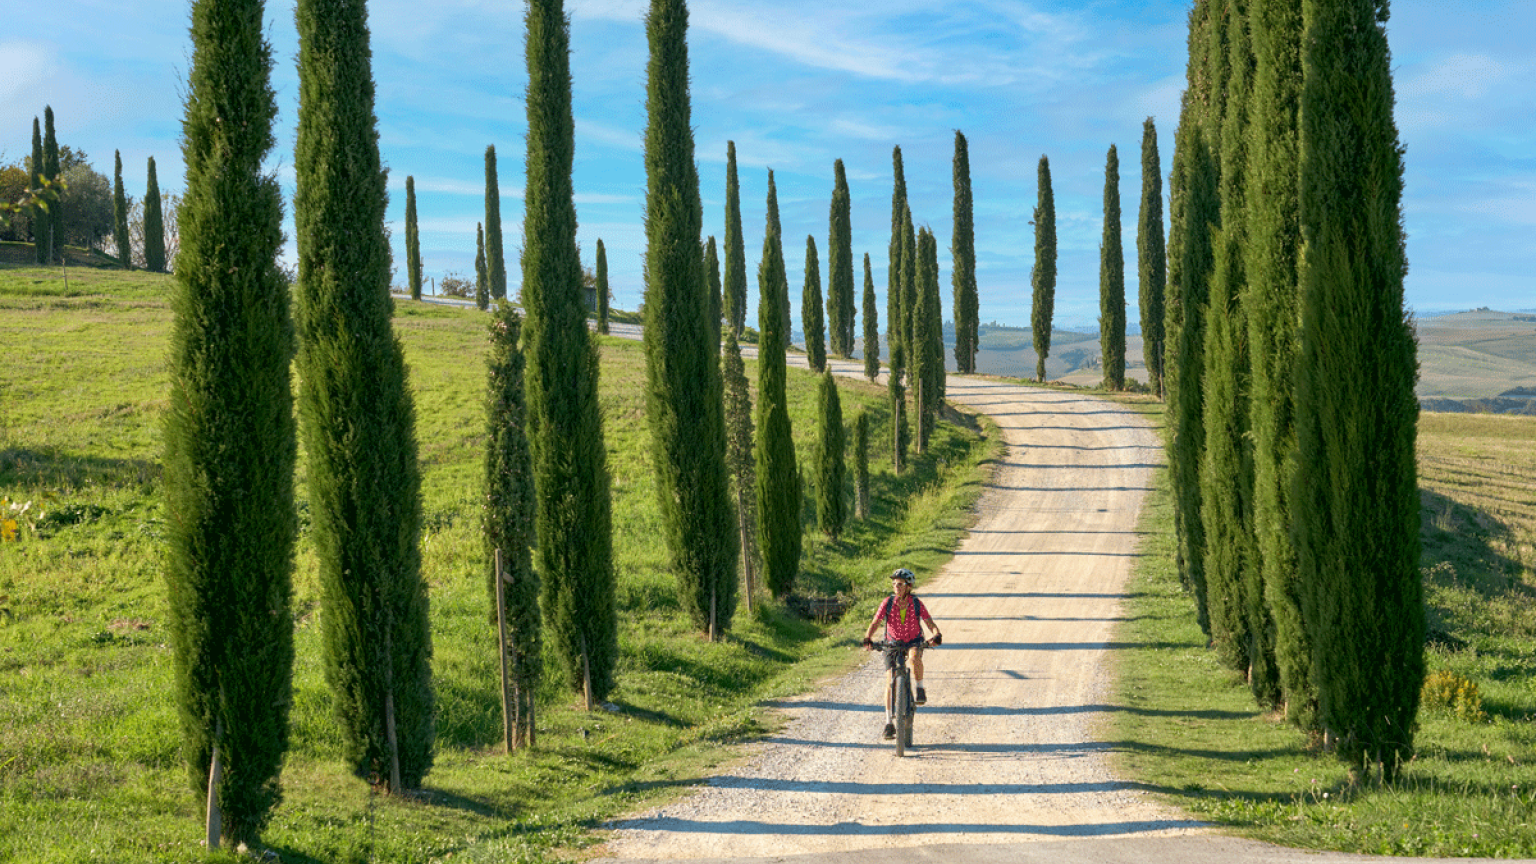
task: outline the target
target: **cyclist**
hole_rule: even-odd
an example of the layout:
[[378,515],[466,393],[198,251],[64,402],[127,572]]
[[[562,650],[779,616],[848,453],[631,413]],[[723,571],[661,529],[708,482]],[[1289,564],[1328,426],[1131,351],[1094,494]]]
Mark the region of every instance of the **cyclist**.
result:
[[[942,634],[932,619],[925,605],[911,591],[915,578],[913,572],[905,568],[898,568],[892,575],[892,595],[882,601],[869,626],[861,644],[868,650],[873,648],[873,635],[881,622],[885,622],[885,642],[908,642],[922,638],[922,622],[926,622],[933,635],[928,643],[936,646],[942,643]],[[888,676],[886,699],[887,722],[884,728],[884,738],[895,738],[894,709],[893,705],[896,662],[894,653],[886,652],[886,665]],[[915,701],[919,706],[927,701],[923,683],[922,643],[911,650],[911,666],[914,677]]]

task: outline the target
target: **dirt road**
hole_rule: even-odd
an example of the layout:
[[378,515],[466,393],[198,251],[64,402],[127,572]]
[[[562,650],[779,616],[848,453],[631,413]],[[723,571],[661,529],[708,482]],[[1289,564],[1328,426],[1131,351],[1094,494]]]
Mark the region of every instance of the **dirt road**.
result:
[[619,824],[603,855],[632,859],[776,856],[943,844],[990,844],[1083,837],[1151,837],[1202,832],[1200,825],[1158,806],[1112,776],[1102,740],[1113,633],[1137,547],[1136,519],[1162,451],[1157,437],[1136,414],[1089,396],[951,375],[948,399],[992,416],[1009,444],[1003,464],[979,503],[977,523],[949,566],[938,574],[921,574],[917,589],[944,631],[946,643],[927,657],[928,704],[916,716],[914,751],[899,761],[883,739],[883,674],[877,658],[819,692],[781,703],[792,719],[782,733],[756,745],[749,763],[713,780],[696,794],[663,809]]

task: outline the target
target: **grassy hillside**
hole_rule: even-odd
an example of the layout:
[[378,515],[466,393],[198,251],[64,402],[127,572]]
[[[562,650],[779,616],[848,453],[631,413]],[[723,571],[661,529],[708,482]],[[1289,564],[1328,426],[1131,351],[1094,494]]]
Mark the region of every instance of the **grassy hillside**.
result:
[[[774,603],[736,614],[728,641],[710,645],[683,622],[662,546],[642,398],[644,363],[640,343],[602,339],[602,399],[611,472],[622,652],[611,710],[588,715],[552,684],[540,692],[539,750],[510,757],[502,754],[494,632],[488,625],[478,525],[486,316],[470,310],[397,301],[395,325],[405,348],[417,407],[424,504],[423,567],[430,586],[439,712],[438,759],[419,799],[379,799],[339,763],[341,748],[320,666],[316,564],[306,529],[297,552],[293,736],[284,774],[285,798],[265,838],[288,862],[476,860],[540,861],[553,846],[581,843],[585,827],[696,782],[738,742],[773,726],[762,699],[798,692],[852,662],[865,608],[830,626],[798,620]],[[0,546],[0,861],[200,861],[201,814],[179,756],[161,576],[160,417],[166,403],[167,277],[105,269],[71,269],[67,289],[58,271],[0,265],[0,336],[8,348],[0,395],[0,506],[19,524],[19,538]],[[951,414],[927,456],[900,478],[885,471],[888,453],[872,453],[875,514],[832,544],[808,528],[801,590],[870,604],[898,563],[928,574],[954,549],[998,444],[971,417]],[[801,463],[809,464],[816,381],[790,369],[788,393]],[[844,382],[844,416],[869,409],[876,443],[888,440],[883,389]],[[301,526],[308,520],[303,483],[298,486]],[[811,525],[815,510],[807,488],[804,516]]]

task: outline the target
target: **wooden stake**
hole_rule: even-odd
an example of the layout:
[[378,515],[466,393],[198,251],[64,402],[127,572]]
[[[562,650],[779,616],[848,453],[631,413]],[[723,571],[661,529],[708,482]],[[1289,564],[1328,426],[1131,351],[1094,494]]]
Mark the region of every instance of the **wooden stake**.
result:
[[514,721],[509,689],[510,685],[508,663],[508,641],[505,617],[505,583],[502,567],[501,549],[497,548],[494,554],[494,576],[496,588],[496,594],[501,680],[501,687],[504,727],[504,743],[508,753],[515,749]]
[[222,831],[222,816],[219,801],[219,788],[222,777],[222,765],[219,741],[222,737],[222,718],[216,720],[214,742],[208,780],[206,819],[206,848],[210,850],[219,850]]

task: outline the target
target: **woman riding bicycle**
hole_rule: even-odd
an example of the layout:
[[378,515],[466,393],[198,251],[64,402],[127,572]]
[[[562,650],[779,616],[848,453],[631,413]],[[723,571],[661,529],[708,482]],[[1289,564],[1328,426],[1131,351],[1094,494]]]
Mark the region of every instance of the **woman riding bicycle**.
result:
[[[885,642],[915,643],[912,648],[911,663],[915,684],[915,704],[922,705],[927,701],[923,685],[922,640],[922,622],[926,622],[933,635],[928,643],[936,646],[942,643],[942,635],[921,600],[911,593],[916,576],[907,568],[899,568],[892,575],[892,595],[883,600],[869,625],[862,643],[866,649],[873,649],[873,635],[881,622],[885,621]],[[898,661],[893,653],[887,651],[885,659],[888,676],[886,703],[887,720],[883,734],[885,738],[893,738],[896,733],[893,700],[894,680]]]

